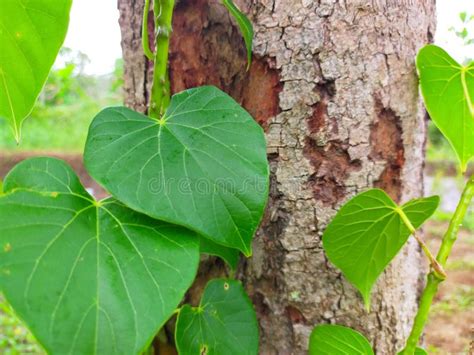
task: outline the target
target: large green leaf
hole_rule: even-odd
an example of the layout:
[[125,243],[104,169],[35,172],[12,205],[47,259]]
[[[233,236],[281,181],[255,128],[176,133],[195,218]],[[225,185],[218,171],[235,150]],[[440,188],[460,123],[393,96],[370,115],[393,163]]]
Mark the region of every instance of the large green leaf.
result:
[[462,66],[453,59],[442,49],[434,45],[427,45],[419,51],[416,62],[420,78],[420,84],[426,107],[432,120],[451,144],[456,152],[461,164],[462,171],[466,170],[467,164],[474,156],[474,61],[467,66]]
[[319,325],[313,329],[310,337],[309,348],[309,355],[373,355],[374,353],[368,340],[360,333],[350,328],[338,325]]
[[198,239],[195,234],[183,228],[157,221],[129,209],[114,199],[94,201],[83,188],[74,172],[62,161],[49,158],[35,158],[19,163],[4,181],[5,194],[0,199],[0,287],[18,315],[22,318],[47,351],[56,354],[137,354],[144,348],[176,308],[195,276],[199,259]]
[[222,0],[222,2],[231,14],[236,20],[238,24],[245,42],[247,54],[247,63],[248,63],[247,67],[249,67],[251,63],[252,55],[252,49],[253,37],[254,33],[252,24],[245,14],[236,6],[232,0]]
[[72,0],[0,0],[0,41],[1,45],[0,56],[0,118],[6,119],[10,124],[16,140],[20,141],[22,122],[29,114],[44,84],[66,35],[69,19],[69,13]]
[[241,250],[247,256],[251,254],[251,240],[262,216],[268,193],[269,170],[266,155],[266,146],[263,131],[247,112],[226,94],[214,87],[201,87],[188,90],[174,96],[163,118],[155,120],[123,107],[109,108],[98,114],[91,124],[85,150],[85,164],[90,174],[115,197],[131,208],[159,219],[187,227],[220,244]]
[[175,334],[176,342],[179,353],[185,355],[218,355],[223,354],[234,355],[249,355],[258,353],[258,325],[255,312],[251,303],[242,286],[238,281],[217,279],[209,282],[204,292],[200,305],[196,308],[185,304],[179,312]]
[[412,200],[399,208],[385,192],[379,189],[371,189],[354,197],[342,207],[328,226],[323,235],[323,246],[330,261],[342,271],[345,276],[361,293],[367,308],[370,308],[370,292],[374,283],[380,274],[406,242],[410,234],[410,230],[403,220],[403,216],[407,218],[414,228],[418,228],[436,210],[440,199],[436,196]]

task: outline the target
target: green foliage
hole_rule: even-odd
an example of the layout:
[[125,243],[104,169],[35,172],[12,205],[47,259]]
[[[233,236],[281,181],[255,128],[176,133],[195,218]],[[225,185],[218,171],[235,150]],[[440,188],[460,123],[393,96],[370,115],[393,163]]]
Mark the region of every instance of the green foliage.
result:
[[[462,42],[465,47],[470,46],[474,44],[474,33],[472,32],[474,28],[474,14],[469,15],[467,12],[464,11],[459,14],[459,18],[461,22],[460,26],[458,29],[453,26],[449,28],[449,31],[455,34],[455,36],[459,38]],[[467,62],[471,61],[468,58],[466,61]]]
[[16,140],[20,141],[22,121],[28,116],[44,84],[65,37],[68,25],[71,0],[38,0],[26,2],[19,0],[2,0],[0,4],[0,43],[2,43],[2,51],[0,57],[0,118],[4,118],[10,125]]
[[368,340],[361,334],[353,329],[337,325],[319,325],[313,329],[310,337],[309,348],[309,355],[373,355],[374,353]]
[[148,344],[161,326],[171,315],[195,277],[199,258],[198,240],[194,234],[183,228],[154,220],[129,209],[114,199],[108,199],[98,202],[89,196],[70,167],[59,160],[48,158],[34,158],[22,162],[11,171],[4,182],[5,195],[0,198],[0,286],[5,296],[17,313],[27,324],[46,350],[55,353],[138,353]]
[[[64,66],[52,69],[45,85],[28,119],[23,123],[22,142],[19,146],[12,139],[6,120],[0,120],[0,150],[23,150],[28,151],[37,150],[78,152],[83,150],[87,135],[87,128],[95,114],[104,107],[121,104],[123,100],[121,91],[123,80],[120,76],[122,71],[120,59],[117,63],[113,75],[90,76],[83,73],[84,66],[88,60],[84,54],[72,51],[67,48],[62,48],[59,55],[59,61],[64,62]],[[72,72],[68,69],[73,67]]]
[[[443,297],[438,303],[433,306],[432,313],[435,314],[452,314],[456,312],[468,312],[473,310],[474,304],[474,287],[467,285],[461,285],[461,287],[455,289],[452,293],[448,295]],[[472,265],[462,265],[464,270],[469,271],[469,266],[472,273]]]
[[199,307],[193,307],[185,304],[179,312],[176,328],[176,343],[180,354],[193,355],[205,354],[210,355],[228,354],[233,355],[249,355],[258,353],[258,324],[253,307],[241,284],[237,281],[233,280],[216,279],[209,282],[204,292]]
[[428,45],[421,49],[417,57],[417,66],[420,78],[420,84],[426,107],[433,121],[452,145],[461,163],[461,170],[465,171],[468,163],[474,156],[474,62],[466,66],[460,65],[442,49],[433,45]]
[[181,225],[196,231],[215,243],[240,250],[247,256],[251,255],[251,240],[263,214],[268,194],[269,172],[263,131],[247,112],[226,94],[214,87],[201,87],[182,92],[174,96],[166,113],[160,120],[155,120],[126,108],[110,108],[103,111],[92,121],[84,154],[85,164],[90,174],[115,197],[132,208],[158,219]]
[[[268,194],[269,173],[263,129],[233,99],[214,87],[197,88],[175,95],[170,103],[168,71],[166,67],[174,1],[155,3],[156,44],[160,49],[156,53],[149,118],[125,108],[112,108],[102,111],[92,123],[85,151],[87,169],[114,197],[97,202],[88,194],[71,168],[59,160],[48,158],[29,159],[17,165],[6,178],[0,199],[0,288],[8,301],[49,353],[95,354],[138,353],[145,351],[158,331],[174,312],[196,275],[200,252],[219,256],[235,269],[239,260],[239,250],[250,256],[252,237],[262,217]],[[17,137],[24,117],[28,114],[53,62],[66,31],[70,1],[66,0],[50,9],[52,1],[36,0],[26,4],[17,0],[7,0],[1,7],[0,25],[17,31],[6,52],[0,56],[11,68],[0,67],[5,94],[0,103],[8,102],[13,128]],[[177,342],[184,353],[201,352],[203,344],[209,353],[256,354],[258,349],[258,325],[251,303],[238,281],[216,280],[209,282],[196,315],[192,307],[186,306],[179,312]],[[79,61],[69,60],[64,67],[53,71],[37,105],[37,111],[70,106],[91,94],[83,89],[92,83],[80,70],[87,58],[79,54]],[[223,0],[224,4],[236,19],[244,35],[250,62],[253,31],[249,21],[230,0]],[[122,84],[123,66],[118,61],[111,90],[117,93]],[[10,81],[13,71],[28,79],[12,88]],[[24,49],[28,55],[16,65],[13,61]],[[37,25],[42,25],[37,33],[27,33]],[[157,108],[166,107],[171,104],[163,116]],[[72,51],[65,49],[62,54],[71,56]],[[10,34],[0,28],[0,35]]]
[[[309,355],[373,355],[374,353],[368,340],[360,333],[350,328],[338,325],[319,325],[313,329],[310,337],[309,346]],[[417,347],[415,350],[414,355],[427,355],[427,353],[424,349]]]
[[236,6],[232,0],[222,0],[222,2],[231,14],[236,20],[239,26],[245,42],[247,54],[247,68],[249,68],[251,63],[252,55],[252,46],[254,33],[253,31],[253,27],[250,21],[244,13]]
[[0,353],[6,355],[41,354],[43,355],[44,353],[37,343],[37,342],[28,330],[24,326],[15,314],[8,303],[4,299],[0,293]]
[[412,200],[399,208],[384,191],[377,189],[372,189],[358,195],[342,206],[323,234],[323,246],[330,261],[340,269],[344,275],[361,293],[367,308],[370,309],[370,292],[377,278],[406,242],[409,236],[413,232],[412,227],[418,228],[425,220],[431,216],[438,206],[439,200],[437,196]]

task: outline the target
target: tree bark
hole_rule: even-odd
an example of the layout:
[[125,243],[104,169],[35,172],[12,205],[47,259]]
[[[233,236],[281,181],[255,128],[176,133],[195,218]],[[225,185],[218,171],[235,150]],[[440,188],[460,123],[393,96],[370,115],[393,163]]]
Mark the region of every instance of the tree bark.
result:
[[[435,0],[338,0],[244,0],[235,2],[250,16],[255,27],[254,55],[250,70],[246,72],[245,49],[238,29],[218,0],[179,0],[175,12],[170,59],[173,92],[200,85],[216,85],[230,94],[250,112],[266,131],[269,160],[272,168],[271,195],[263,223],[254,239],[254,257],[242,261],[238,273],[254,303],[259,317],[262,354],[303,354],[307,348],[308,338],[313,326],[322,323],[335,323],[356,328],[368,336],[379,354],[394,354],[403,347],[415,313],[425,265],[417,244],[412,239],[379,280],[373,292],[371,313],[367,313],[357,292],[327,260],[321,246],[321,234],[339,206],[356,193],[373,186],[383,188],[399,202],[422,195],[425,133],[424,113],[418,92],[414,60],[418,49],[433,39],[435,15]],[[150,80],[150,64],[146,61],[141,48],[140,29],[143,0],[118,0],[125,67],[125,103],[140,112],[145,112]]]

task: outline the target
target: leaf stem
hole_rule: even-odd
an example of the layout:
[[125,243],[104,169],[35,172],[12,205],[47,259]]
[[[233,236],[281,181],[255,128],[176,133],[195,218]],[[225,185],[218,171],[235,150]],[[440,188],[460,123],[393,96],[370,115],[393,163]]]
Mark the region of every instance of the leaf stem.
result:
[[148,23],[148,19],[150,4],[150,0],[145,0],[144,11],[143,10],[142,31],[142,45],[145,56],[150,60],[154,60],[154,55],[150,48],[149,44]]
[[447,275],[443,267],[439,263],[431,252],[426,244],[423,240],[417,233],[415,228],[411,222],[402,209],[398,207],[395,209],[400,216],[402,220],[422,249],[429,261],[432,269],[438,278],[445,279]]
[[168,66],[169,45],[172,28],[172,19],[175,0],[154,0],[155,32],[155,37],[156,49],[154,57],[154,64],[153,79],[149,107],[149,116],[157,119],[161,118],[169,104],[171,95],[170,92],[170,86]]
[[[419,308],[410,334],[407,340],[405,348],[400,354],[405,355],[413,355],[422,333],[427,320],[430,308],[439,285],[444,279],[439,277],[434,271],[428,274],[427,279],[427,283],[421,297]],[[462,194],[459,202],[444,236],[436,259],[439,264],[444,267],[453,245],[455,241],[470,203],[474,196],[474,175],[472,175],[467,182]]]

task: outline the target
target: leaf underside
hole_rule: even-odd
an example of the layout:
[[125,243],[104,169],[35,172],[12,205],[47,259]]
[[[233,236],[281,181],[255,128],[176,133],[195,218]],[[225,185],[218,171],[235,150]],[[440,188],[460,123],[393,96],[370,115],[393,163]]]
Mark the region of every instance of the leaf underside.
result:
[[251,253],[251,240],[262,217],[268,194],[269,172],[263,131],[247,112],[226,94],[214,87],[198,87],[173,96],[169,107],[163,118],[158,121],[123,107],[109,108],[98,114],[91,124],[85,150],[85,164],[91,176],[116,198],[131,208],[155,218],[187,227],[218,244],[240,250],[249,257]]
[[442,49],[434,45],[427,45],[418,52],[416,63],[420,78],[421,89],[426,107],[433,121],[453,147],[461,164],[461,171],[465,171],[468,163],[474,156],[474,61],[467,66],[460,65]]
[[205,290],[199,307],[183,306],[179,313],[175,333],[177,347],[180,354],[195,355],[217,355],[221,354],[238,355],[250,355],[258,353],[258,325],[255,312],[251,302],[240,283],[234,280],[215,279],[209,282]]
[[13,169],[4,181],[5,195],[0,197],[0,288],[17,313],[48,352],[56,354],[136,354],[143,350],[166,320],[170,317],[194,279],[199,261],[199,244],[195,234],[186,229],[155,220],[131,210],[112,198],[97,202],[86,192],[71,168],[60,160],[49,158],[34,158],[22,162]]
[[6,119],[10,125],[17,141],[20,140],[22,123],[30,112],[45,82],[65,37],[69,21],[69,13],[72,0],[1,0],[0,5],[0,41],[1,45],[0,58],[0,118]]
[[416,229],[436,210],[440,199],[436,196],[412,200],[399,208],[384,191],[377,189],[371,189],[354,197],[342,207],[328,226],[323,235],[323,246],[330,261],[342,271],[345,276],[362,294],[366,307],[370,308],[370,292],[377,278],[406,242],[411,233],[401,218],[403,212]]
[[313,329],[310,337],[309,350],[309,355],[373,355],[374,353],[368,340],[360,333],[350,328],[338,325],[319,325]]

